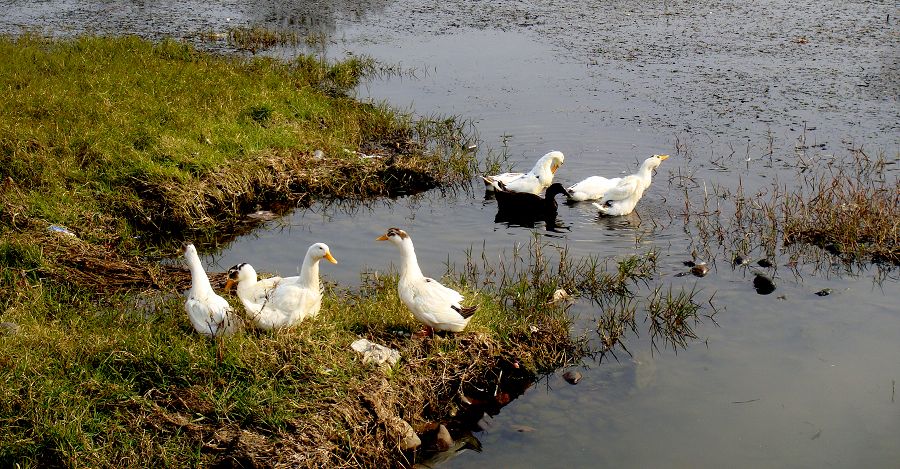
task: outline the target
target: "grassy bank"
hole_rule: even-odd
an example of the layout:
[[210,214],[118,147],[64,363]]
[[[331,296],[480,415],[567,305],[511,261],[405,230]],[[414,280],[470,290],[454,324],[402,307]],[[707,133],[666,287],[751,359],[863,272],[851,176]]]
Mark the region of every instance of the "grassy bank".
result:
[[[433,451],[437,425],[503,406],[534,381],[537,375],[577,361],[585,353],[584,344],[571,338],[567,302],[551,303],[553,292],[561,288],[586,298],[629,297],[655,272],[655,255],[629,257],[608,265],[595,259],[576,260],[536,242],[528,249],[503,255],[500,265],[471,261],[447,279],[481,307],[466,332],[422,341],[409,336],[419,328],[397,296],[396,274],[367,273],[356,288],[328,286],[320,316],[288,331],[271,334],[244,331],[217,344],[196,336],[183,310],[183,298],[173,292],[145,291],[98,296],[75,285],[19,278],[16,301],[3,312],[3,320],[17,323],[19,330],[0,339],[0,465],[91,467],[181,467],[203,465],[254,467],[296,467],[397,466],[419,461]],[[348,345],[361,336],[399,350],[403,360],[387,370],[364,364]],[[418,453],[398,450],[398,418],[409,422],[424,442]],[[450,426],[455,437],[463,428]]]
[[[247,228],[246,214],[259,208],[279,209],[322,199],[357,199],[404,194],[468,180],[475,166],[456,121],[415,121],[386,107],[360,103],[346,95],[373,67],[361,58],[330,65],[304,56],[290,63],[209,55],[176,42],[150,43],[134,38],[85,37],[62,42],[29,36],[0,39],[0,310],[0,465],[95,467],[160,466],[178,467],[236,460],[307,465],[396,460],[396,445],[377,433],[386,424],[363,413],[376,401],[382,410],[406,397],[401,392],[441,391],[431,370],[429,348],[397,339],[390,342],[404,350],[405,366],[386,376],[366,368],[351,353],[347,339],[402,315],[389,281],[366,296],[349,292],[328,295],[322,319],[309,327],[278,335],[243,334],[223,343],[224,361],[215,360],[215,345],[196,337],[185,320],[180,293],[187,285],[183,270],[159,266],[154,260],[182,238],[210,244]],[[465,337],[435,343],[453,357],[441,361],[466,370],[461,354],[474,354],[480,366],[490,367],[499,340],[486,328]],[[371,441],[371,448],[356,450],[358,441]]]
[[7,228],[23,229],[32,220],[66,226],[80,237],[127,253],[172,238],[210,238],[259,205],[293,205],[324,197],[353,198],[403,194],[470,178],[474,159],[456,146],[461,140],[455,121],[417,122],[386,107],[360,103],[344,95],[372,70],[372,62],[357,58],[330,65],[305,56],[287,64],[264,58],[250,60],[209,55],[173,41],[153,44],[134,38],[84,38],[61,42],[25,37],[16,39],[0,38],[0,116],[1,222]]

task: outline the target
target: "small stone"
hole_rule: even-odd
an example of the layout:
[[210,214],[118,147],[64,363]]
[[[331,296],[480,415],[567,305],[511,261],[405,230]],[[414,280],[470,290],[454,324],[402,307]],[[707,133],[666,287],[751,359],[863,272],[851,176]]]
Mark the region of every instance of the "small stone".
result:
[[398,446],[403,451],[414,449],[421,445],[421,440],[409,423],[399,417],[395,417],[390,421],[399,438]]
[[318,149],[314,151],[313,154],[314,159],[319,160],[321,160],[325,158],[325,154],[322,150]]
[[684,265],[687,267],[693,267],[696,265],[695,262],[691,261],[684,261],[683,264]]
[[769,268],[773,266],[772,262],[765,258],[764,258],[757,261],[757,264],[761,267],[765,268]]
[[10,336],[15,335],[20,331],[20,326],[15,323],[11,322],[0,322],[0,336]]
[[577,384],[581,380],[583,376],[581,372],[575,371],[568,371],[563,374],[564,380],[573,385]]
[[689,274],[688,272],[680,272],[673,275],[676,277],[681,277],[685,276]]
[[447,451],[453,444],[453,439],[450,434],[448,430],[444,425],[440,425],[438,428],[436,443],[437,447],[440,451]]
[[815,295],[822,297],[827,296],[831,294],[833,290],[829,288],[825,288],[821,290],[814,293],[817,294]]
[[698,277],[702,277],[706,276],[709,271],[709,267],[704,262],[691,267],[690,271],[693,275]]

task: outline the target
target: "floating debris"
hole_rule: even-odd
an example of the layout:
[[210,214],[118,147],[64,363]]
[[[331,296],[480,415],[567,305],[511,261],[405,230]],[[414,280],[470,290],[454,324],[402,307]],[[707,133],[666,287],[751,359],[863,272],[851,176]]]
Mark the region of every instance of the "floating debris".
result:
[[709,268],[705,262],[701,262],[700,264],[697,264],[690,268],[690,273],[698,277],[702,277],[706,276],[709,271]]
[[509,426],[513,430],[520,433],[527,433],[534,432],[536,428],[529,426],[525,425],[521,425],[513,424]]
[[391,366],[395,365],[401,358],[399,351],[372,342],[366,339],[360,339],[355,341],[351,344],[351,348],[363,355],[363,363],[373,363],[378,365]]
[[756,273],[753,282],[754,287],[758,294],[765,295],[770,294],[775,291],[776,287],[774,283],[771,279],[760,273]]
[[693,261],[683,261],[683,265],[687,267],[692,267],[696,266],[696,263]]
[[769,268],[773,266],[773,263],[767,259],[765,258],[764,258],[757,261],[757,264],[761,267],[765,268]]
[[247,215],[247,219],[248,218],[255,221],[269,221],[274,219],[278,217],[272,212],[267,210],[259,210]]
[[568,383],[573,385],[577,384],[581,380],[583,376],[581,372],[575,371],[566,371],[562,376]]
[[831,294],[833,290],[830,288],[825,288],[821,290],[816,292],[815,291],[815,295],[822,297],[827,296]]

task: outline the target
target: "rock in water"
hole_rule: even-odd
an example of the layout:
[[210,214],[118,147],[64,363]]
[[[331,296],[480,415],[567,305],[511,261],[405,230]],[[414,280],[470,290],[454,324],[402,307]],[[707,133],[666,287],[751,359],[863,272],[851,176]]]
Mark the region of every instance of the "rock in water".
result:
[[703,277],[708,274],[709,269],[705,262],[697,264],[690,268],[690,272],[694,275],[698,277]]
[[775,291],[776,287],[773,281],[764,275],[757,273],[753,281],[754,288],[756,289],[757,293],[763,295],[767,295]]
[[437,448],[441,451],[447,451],[453,444],[453,439],[447,429],[444,425],[440,425],[438,429],[436,442]]
[[563,378],[570,384],[574,385],[578,383],[583,377],[582,373],[575,371],[568,371],[563,374]]
[[772,262],[767,259],[764,258],[757,261],[758,265],[764,268],[769,268],[773,266]]

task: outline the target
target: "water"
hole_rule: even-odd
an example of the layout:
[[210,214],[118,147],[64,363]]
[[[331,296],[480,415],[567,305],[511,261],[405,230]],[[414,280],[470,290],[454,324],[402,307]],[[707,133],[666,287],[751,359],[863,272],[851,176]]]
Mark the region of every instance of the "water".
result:
[[[684,194],[669,182],[672,175],[690,172],[699,183],[695,195],[706,185],[762,187],[775,177],[790,182],[795,143],[824,145],[823,153],[843,154],[852,146],[897,157],[900,145],[897,7],[873,2],[654,2],[453,2],[298,2],[294,4],[216,2],[12,2],[0,31],[12,31],[23,25],[70,33],[87,29],[193,38],[198,32],[259,23],[329,34],[328,55],[363,54],[416,71],[416,75],[377,80],[358,90],[361,99],[384,100],[423,115],[456,115],[474,120],[483,151],[507,149],[514,168],[528,169],[537,157],[556,148],[567,155],[556,179],[570,183],[592,174],[614,176],[633,171],[647,155],[688,150],[664,162],[633,217],[599,220],[590,204],[560,207],[561,230],[528,229],[494,222],[496,206],[478,191],[446,194],[439,191],[350,209],[318,204],[268,224],[204,261],[215,270],[248,260],[261,270],[293,275],[309,243],[326,241],[341,264],[323,266],[323,274],[332,281],[355,286],[363,269],[386,269],[396,260],[396,250],[373,240],[389,226],[399,226],[411,233],[425,274],[441,275],[447,262],[460,264],[468,247],[498,255],[538,233],[549,243],[569,246],[571,255],[619,256],[659,248],[660,284],[699,289],[704,300],[715,291],[718,327],[708,320],[695,328],[699,338],[683,350],[652,349],[646,328],[624,340],[634,355],[585,362],[584,379],[573,387],[554,374],[534,386],[476,432],[485,451],[461,453],[445,467],[724,467],[887,467],[900,462],[900,405],[894,391],[900,376],[900,290],[895,276],[878,285],[873,268],[853,275],[801,265],[797,277],[776,258],[776,293],[757,296],[749,269],[733,269],[721,249],[712,249],[712,272],[705,278],[676,277],[697,244],[678,215],[684,206]],[[591,328],[600,311],[578,303],[576,332]],[[815,296],[823,287],[834,290],[830,297]],[[767,155],[771,144],[775,157],[771,166]]]

